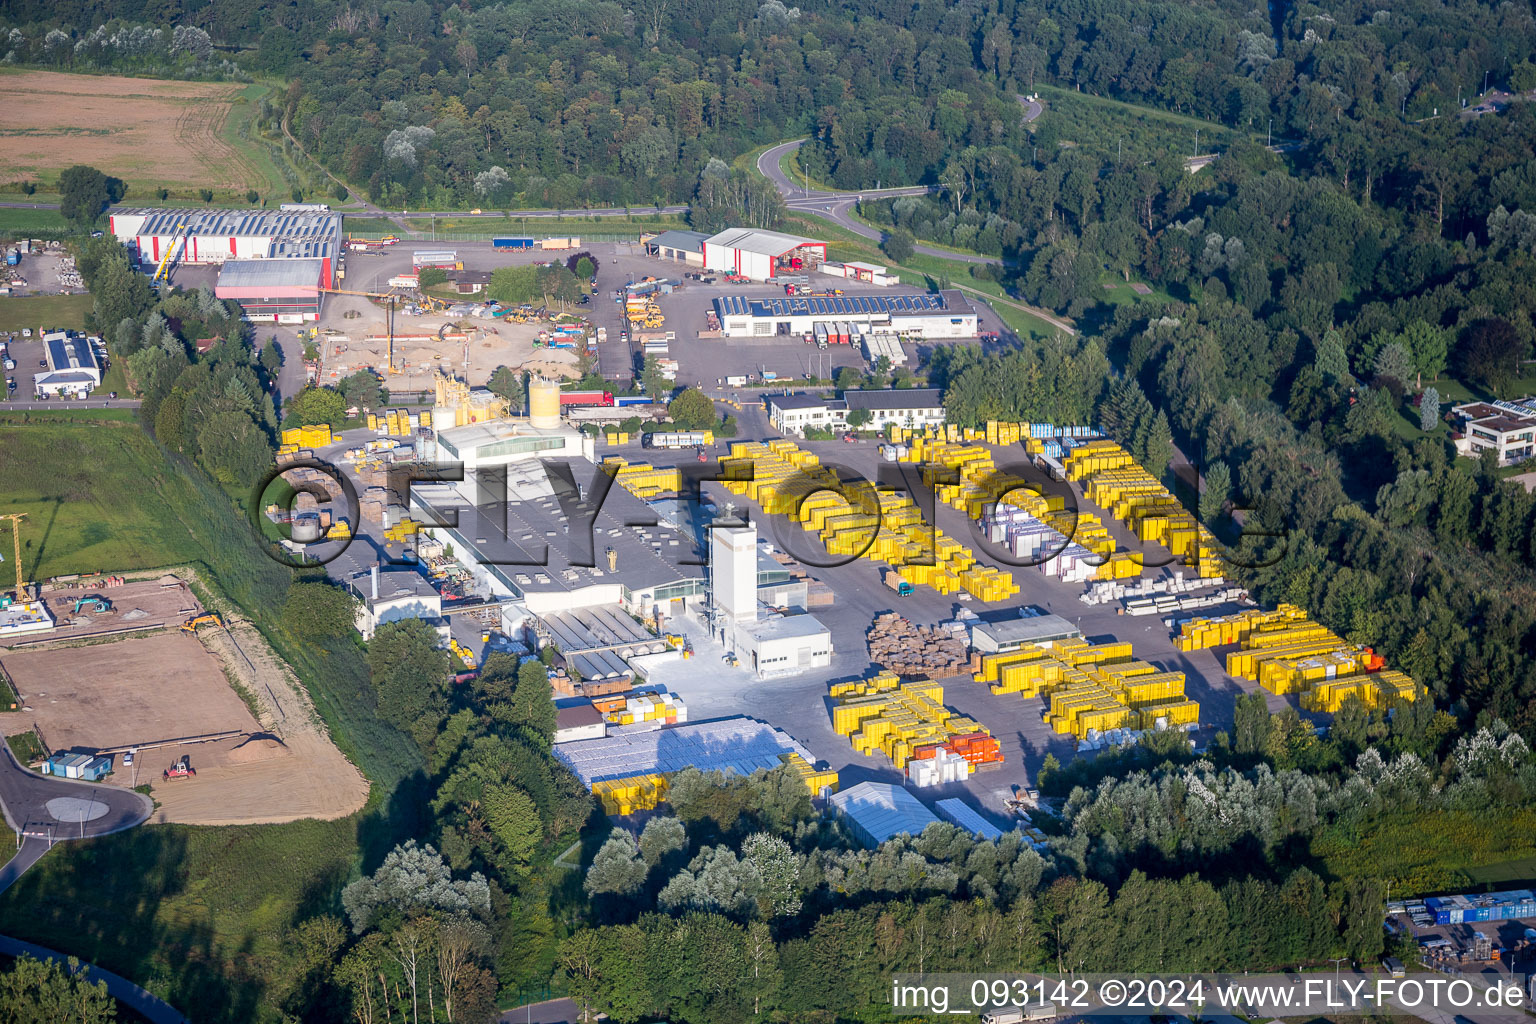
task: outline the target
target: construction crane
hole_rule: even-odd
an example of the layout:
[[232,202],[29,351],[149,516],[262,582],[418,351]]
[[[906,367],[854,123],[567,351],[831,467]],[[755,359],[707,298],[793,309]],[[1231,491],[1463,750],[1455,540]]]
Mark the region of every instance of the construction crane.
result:
[[318,291],[325,293],[352,295],[385,301],[387,313],[387,354],[386,359],[387,371],[392,374],[401,372],[393,365],[394,315],[400,297],[396,292],[380,293],[322,287]]
[[23,573],[21,556],[20,533],[20,521],[26,517],[27,513],[0,514],[0,519],[10,521],[13,538],[13,559],[15,564],[16,580],[14,599],[18,601],[26,601],[28,592]]
[[170,243],[162,256],[152,280],[152,284],[158,284],[164,278],[168,281],[170,267],[173,262],[178,246],[184,244],[187,221],[182,221],[177,224]]

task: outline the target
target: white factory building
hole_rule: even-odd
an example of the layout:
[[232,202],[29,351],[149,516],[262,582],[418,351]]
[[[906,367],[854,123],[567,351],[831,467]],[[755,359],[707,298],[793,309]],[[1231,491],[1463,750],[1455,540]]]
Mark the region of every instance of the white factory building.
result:
[[320,259],[324,287],[335,287],[343,242],[342,215],[324,210],[245,210],[142,208],[113,207],[108,213],[109,231],[135,254],[141,267],[152,271],[169,252],[173,263],[202,264],[223,264],[229,261],[278,259]]
[[441,596],[425,577],[411,569],[382,570],[376,565],[368,572],[360,574],[348,581],[348,587],[361,602],[355,611],[355,625],[364,641],[370,640],[381,625],[406,619],[422,619],[438,631],[446,644],[449,632],[448,622],[442,615]]
[[734,650],[743,667],[751,669],[761,679],[790,675],[830,666],[833,649],[829,630],[811,614],[761,615],[759,607],[759,558],[756,526],[733,519],[724,519],[709,526],[711,627],[717,640]]
[[817,270],[826,260],[827,243],[765,230],[741,228],[730,228],[709,237],[701,242],[703,267],[720,273],[741,275],[756,281],[767,281],[782,273],[796,274]]
[[726,337],[811,337],[819,332],[849,338],[849,343],[862,343],[862,334],[890,334],[919,339],[976,337],[979,329],[977,312],[960,292],[951,290],[935,293],[752,298],[731,294],[714,300],[714,308]]
[[100,341],[68,330],[45,333],[42,337],[47,370],[33,375],[35,392],[38,396],[67,397],[84,397],[101,384],[103,369],[94,346]]
[[851,389],[843,392],[841,398],[805,393],[766,396],[770,421],[782,433],[803,434],[807,427],[836,430],[849,429],[849,415],[857,410],[867,410],[870,419],[858,429],[884,430],[889,425],[916,429],[945,423],[942,389]]

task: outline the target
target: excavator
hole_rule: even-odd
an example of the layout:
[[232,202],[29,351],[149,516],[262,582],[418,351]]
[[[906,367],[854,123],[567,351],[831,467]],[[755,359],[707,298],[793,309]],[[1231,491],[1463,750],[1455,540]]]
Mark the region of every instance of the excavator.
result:
[[188,618],[180,627],[183,632],[194,635],[199,627],[205,625],[211,625],[226,628],[221,616],[216,611]]
[[85,610],[103,614],[110,613],[114,610],[110,601],[100,596],[90,595],[79,598],[74,604],[73,613],[78,614]]
[[401,297],[395,292],[380,293],[323,287],[319,291],[331,294],[339,294],[359,296],[384,301],[386,308],[387,355],[386,360],[388,374],[397,374],[401,372],[394,364],[393,357],[394,327],[395,310]]

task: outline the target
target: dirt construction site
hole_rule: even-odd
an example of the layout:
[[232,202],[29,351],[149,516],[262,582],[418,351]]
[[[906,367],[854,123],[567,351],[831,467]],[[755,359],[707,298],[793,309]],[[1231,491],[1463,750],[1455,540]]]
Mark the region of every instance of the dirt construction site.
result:
[[[388,386],[397,390],[432,390],[434,372],[440,368],[476,385],[484,384],[500,365],[548,376],[573,377],[577,375],[576,351],[536,348],[535,341],[540,330],[550,328],[548,321],[523,323],[495,321],[488,318],[434,315],[410,316],[397,312],[395,319],[394,365],[400,372],[389,377]],[[385,310],[372,302],[359,296],[335,295],[326,303],[319,342],[325,382],[332,384],[363,368],[383,372],[387,357]]]
[[[149,783],[158,806],[152,821],[211,825],[277,823],[312,817],[333,820],[360,809],[369,791],[365,778],[335,747],[298,681],[251,624],[234,620],[228,629],[204,626],[195,637],[180,630],[116,640],[45,645],[0,653],[0,664],[20,695],[20,709],[0,716],[0,725],[8,735],[35,728],[49,751],[115,752],[114,770],[105,782],[128,787]],[[164,778],[162,773],[186,754],[196,775]],[[124,751],[134,751],[134,764],[124,765]],[[236,680],[247,699],[230,682]]]
[[44,634],[20,634],[12,643],[20,649],[72,638],[97,637],[113,634],[176,626],[202,611],[201,605],[183,581],[175,575],[167,574],[156,579],[117,582],[113,577],[76,578],[44,584],[40,597],[56,621],[56,628]]

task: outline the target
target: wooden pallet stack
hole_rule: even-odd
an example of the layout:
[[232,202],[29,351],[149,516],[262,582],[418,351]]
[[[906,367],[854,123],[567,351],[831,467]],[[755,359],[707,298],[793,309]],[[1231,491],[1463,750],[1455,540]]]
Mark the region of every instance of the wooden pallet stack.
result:
[[963,637],[930,627],[916,626],[904,617],[892,612],[876,615],[867,637],[871,660],[901,676],[915,676],[942,678],[963,672],[967,663],[967,649]]

